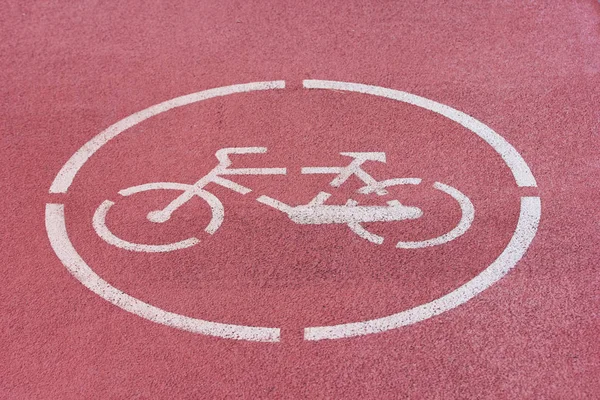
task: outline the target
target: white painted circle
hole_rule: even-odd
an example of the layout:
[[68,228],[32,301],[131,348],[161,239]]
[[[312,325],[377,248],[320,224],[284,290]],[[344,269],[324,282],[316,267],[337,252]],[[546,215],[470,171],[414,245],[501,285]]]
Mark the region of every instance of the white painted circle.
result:
[[[440,314],[468,301],[503,277],[522,257],[535,236],[541,215],[541,202],[538,196],[521,197],[521,209],[516,229],[508,245],[492,264],[471,280],[453,291],[431,302],[386,317],[345,324],[304,328],[304,340],[336,339],[381,332],[415,323]],[[68,270],[86,287],[104,299],[125,310],[152,321],[187,331],[220,337],[253,341],[276,342],[280,341],[280,329],[272,327],[257,327],[219,323],[189,317],[164,310],[146,303],[115,288],[95,273],[75,250],[68,236],[63,204],[47,203],[46,208],[46,228],[51,245],[58,257]],[[502,158],[511,171],[519,187],[536,187],[536,182],[528,166],[516,149],[489,127],[469,115],[437,102],[405,92],[374,86],[354,83],[318,80],[304,80],[303,88],[350,91],[387,98],[417,106],[439,114],[456,122],[473,132],[491,146]],[[77,173],[92,155],[113,138],[135,125],[151,117],[169,110],[211,98],[237,93],[285,88],[285,81],[270,81],[228,86],[202,91],[163,102],[131,115],[114,124],[94,137],[74,154],[59,171],[50,188],[49,193],[66,193]]]

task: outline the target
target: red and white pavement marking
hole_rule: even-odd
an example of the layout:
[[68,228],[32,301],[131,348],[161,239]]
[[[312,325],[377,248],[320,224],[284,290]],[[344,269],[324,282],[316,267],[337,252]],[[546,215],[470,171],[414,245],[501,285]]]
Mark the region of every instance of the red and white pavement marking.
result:
[[3,178],[2,252],[6,267],[2,304],[2,398],[594,398],[600,395],[598,328],[598,202],[600,69],[600,4],[585,1],[575,4],[567,2],[446,5],[438,2],[363,6],[351,3],[259,6],[223,3],[134,6],[31,4],[10,6],[4,25],[5,123],[1,134]]

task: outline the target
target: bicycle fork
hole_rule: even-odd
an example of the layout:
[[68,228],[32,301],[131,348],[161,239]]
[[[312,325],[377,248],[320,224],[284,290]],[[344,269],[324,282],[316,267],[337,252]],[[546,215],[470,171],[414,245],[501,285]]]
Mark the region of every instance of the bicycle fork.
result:
[[264,147],[246,147],[242,148],[224,148],[217,151],[215,155],[220,163],[206,175],[192,185],[163,209],[152,211],[147,215],[147,219],[152,222],[161,223],[168,221],[171,217],[172,213],[199,193],[208,184],[212,182],[242,194],[250,193],[251,189],[232,181],[221,177],[224,175],[273,175],[277,174],[284,175],[288,172],[286,168],[229,168],[232,163],[228,156],[231,154],[248,154],[265,153],[268,149]]

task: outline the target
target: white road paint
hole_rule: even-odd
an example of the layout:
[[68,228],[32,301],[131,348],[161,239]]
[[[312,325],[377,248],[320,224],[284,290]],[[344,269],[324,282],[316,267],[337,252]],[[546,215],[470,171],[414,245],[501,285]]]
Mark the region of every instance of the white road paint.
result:
[[[229,154],[258,154],[267,152],[267,148],[263,147],[246,147],[244,148],[226,148],[218,150],[215,154],[219,162],[209,173],[202,177],[195,183],[188,188],[179,196],[170,203],[163,210],[156,210],[150,213],[148,217],[155,222],[166,222],[176,210],[188,201],[197,196],[203,197],[201,193],[207,193],[221,205],[220,201],[213,195],[202,189],[211,182],[230,189],[242,194],[247,194],[252,190],[239,184],[224,178],[223,175],[266,175],[281,174],[285,175],[287,172],[286,168],[230,168],[232,163],[229,158]],[[211,204],[210,199],[204,198]]]
[[126,250],[140,252],[146,252],[150,253],[157,252],[167,252],[187,248],[199,243],[198,238],[191,238],[174,243],[159,245],[139,244],[126,241],[113,234],[108,228],[105,221],[107,213],[114,204],[115,203],[106,199],[97,209],[93,217],[93,227],[96,232],[103,240],[112,245]]
[[[193,191],[194,195],[206,201],[211,209],[212,218],[205,229],[205,232],[212,235],[219,228],[223,221],[224,217],[224,208],[220,200],[211,193],[201,188],[197,188],[192,185],[170,182],[154,182],[135,186],[119,191],[120,195],[125,197],[138,193],[153,190],[178,190],[184,192]],[[166,222],[160,214],[155,211],[148,213],[148,220],[152,222],[159,223]]]
[[440,190],[449,195],[459,203],[461,210],[461,218],[457,226],[447,233],[436,238],[422,241],[399,241],[396,245],[397,248],[411,249],[429,247],[443,244],[453,240],[464,234],[469,228],[474,220],[475,210],[473,205],[469,198],[453,187],[437,182],[432,185],[437,189]]
[[[112,245],[129,251],[142,252],[167,252],[184,249],[192,246],[200,242],[197,238],[193,237],[177,242],[172,243],[155,245],[135,243],[130,242],[118,237],[112,233],[106,224],[106,216],[111,208],[115,203],[109,200],[105,200],[97,209],[94,214],[92,223],[94,229],[99,236],[108,243]],[[119,194],[124,197],[147,191],[156,190],[174,190],[183,191],[194,190],[194,195],[206,201],[210,207],[212,216],[210,221],[205,229],[205,232],[212,235],[222,224],[224,217],[224,209],[222,204],[218,198],[211,193],[200,188],[195,188],[191,185],[169,182],[155,182],[136,186],[121,190]],[[165,222],[161,214],[154,211],[148,214],[148,221],[159,223]]]
[[[203,189],[207,184],[212,183],[218,184],[242,194],[250,193],[250,189],[222,177],[222,175],[261,175],[286,174],[286,168],[245,168],[239,169],[229,168],[231,164],[228,155],[233,154],[264,153],[268,149],[260,147],[252,148],[229,148],[218,150],[215,154],[220,163],[193,185],[171,182],[154,182],[123,189],[118,193],[122,196],[129,196],[142,192],[153,190],[178,190],[182,193],[178,196],[163,209],[150,211],[147,216],[148,220],[155,223],[164,223],[168,221],[176,210],[192,198],[201,198],[211,207],[211,219],[204,231],[212,236],[221,225],[225,216],[224,208],[220,200],[213,194]],[[169,252],[184,249],[199,243],[199,238],[190,238],[178,242],[154,245],[129,242],[113,234],[106,224],[106,215],[115,202],[105,200],[97,209],[93,218],[93,226],[97,234],[109,244],[126,250],[140,252]]]
[[[349,165],[342,167],[304,167],[300,170],[302,174],[334,174],[337,176],[329,183],[333,187],[339,187],[352,176],[355,176],[367,185],[367,187],[372,187],[379,182],[361,168],[362,164],[368,161],[386,162],[386,155],[382,152],[341,152],[340,154],[354,159]],[[387,194],[387,191],[383,189],[378,189],[376,194],[383,195]]]
[[[172,182],[162,182],[150,183],[121,190],[120,195],[127,196],[149,190],[178,190],[182,192],[163,209],[151,211],[146,217],[152,222],[163,223],[169,220],[173,212],[193,198],[200,197],[208,203],[212,212],[212,219],[205,231],[211,235],[218,229],[224,218],[224,208],[219,199],[203,188],[210,182],[218,184],[242,194],[250,193],[251,189],[224,178],[223,175],[263,175],[286,174],[286,168],[231,168],[232,162],[228,155],[235,154],[265,153],[267,149],[263,147],[247,147],[239,148],[231,147],[218,150],[215,154],[219,164],[192,185]],[[292,206],[267,196],[258,196],[257,201],[285,213],[296,224],[345,224],[360,237],[376,244],[383,244],[383,238],[366,230],[361,224],[372,222],[389,222],[420,218],[423,213],[418,207],[404,206],[397,200],[387,201],[388,206],[366,205],[359,205],[357,201],[349,199],[345,205],[326,205],[326,201],[331,195],[325,192],[320,192],[308,204]],[[342,152],[341,155],[353,158],[349,165],[342,167],[302,167],[303,174],[336,174],[330,185],[338,188],[352,176],[356,176],[366,185],[357,191],[364,194],[385,194],[387,187],[399,185],[417,185],[422,181],[417,178],[396,178],[379,181],[362,169],[362,164],[368,161],[386,162],[385,152]],[[193,246],[199,242],[196,237],[173,243],[155,245],[132,243],[114,235],[106,225],[106,215],[114,203],[107,200],[99,206],[94,216],[93,226],[100,237],[110,244],[126,250],[142,252],[164,252],[180,250]],[[434,187],[449,194],[460,203],[463,214],[459,225],[447,234],[437,238],[420,242],[398,242],[397,247],[410,248],[432,246],[445,243],[463,234],[469,227],[473,219],[474,211],[470,200],[456,189],[437,182]]]
[[[421,209],[403,206],[397,200],[388,202],[390,208],[367,206],[357,206],[356,201],[353,208],[348,207],[350,202],[343,206],[323,206],[323,201],[329,197],[328,193],[321,201],[316,201],[318,196],[307,205],[292,207],[270,198],[263,196],[257,200],[271,206],[287,214],[295,223],[303,224],[347,223],[351,230],[362,238],[376,244],[383,244],[384,238],[366,230],[360,223],[371,222],[397,221],[422,217]],[[373,161],[386,162],[386,155],[382,152],[344,152],[339,154],[355,158],[347,167],[305,167],[301,170],[303,174],[333,174],[337,176],[329,183],[334,187],[340,187],[350,176],[355,176],[366,185],[357,191],[365,195],[375,193],[381,195],[389,193],[386,188],[398,185],[417,185],[421,183],[421,178],[396,178],[379,181],[362,169],[362,164],[367,161]],[[474,219],[474,208],[469,198],[455,188],[436,181],[433,187],[449,195],[459,203],[462,214],[459,223],[450,232],[432,239],[421,241],[400,241],[396,243],[396,248],[413,249],[444,244],[462,235],[468,230]],[[383,213],[385,209],[386,215],[378,218],[368,214],[373,213]]]
[[291,206],[280,201],[264,195],[258,197],[257,201],[283,212],[295,223],[304,225],[311,224],[345,224],[360,237],[375,244],[383,244],[384,238],[368,231],[360,224],[367,222],[387,222],[400,221],[408,219],[415,219],[421,217],[423,213],[419,208],[406,206],[395,200],[388,201],[388,206],[359,206],[357,201],[349,199],[345,205],[325,205],[324,203],[331,195],[325,192],[319,192],[307,205]]
[[356,234],[360,237],[372,243],[380,245],[385,241],[383,237],[370,232],[363,228],[361,224],[356,222],[348,223],[348,227]]
[[224,96],[237,93],[275,89],[281,89],[285,88],[285,81],[268,81],[266,82],[258,82],[221,87],[202,91],[168,100],[140,111],[129,116],[112,125],[97,135],[84,145],[76,152],[73,155],[60,170],[52,184],[49,191],[51,193],[66,193],[77,173],[90,157],[103,146],[118,135],[130,128],[151,117],[172,109],[212,98]]
[[500,255],[491,265],[470,281],[453,291],[433,301],[402,312],[381,318],[352,323],[328,326],[311,327],[305,328],[304,333],[305,340],[337,339],[382,332],[419,322],[437,315],[454,308],[468,301],[492,285],[508,273],[522,257],[536,234],[541,214],[541,203],[539,197],[522,197],[520,215],[515,232],[508,245]]
[[390,201],[387,206],[334,205],[317,205],[309,204],[292,207],[288,215],[291,220],[298,224],[343,224],[373,222],[387,222],[418,218],[422,216],[422,212],[419,208],[403,206],[398,201]]
[[414,105],[437,113],[458,123],[476,134],[492,147],[502,158],[511,171],[519,187],[536,187],[537,185],[534,177],[525,161],[512,145],[508,143],[505,139],[483,123],[464,113],[446,105],[416,95],[401,91],[375,86],[355,83],[323,80],[303,80],[303,87],[310,89],[324,89],[346,91],[368,94],[391,99]]
[[189,317],[164,310],[146,303],[119,290],[98,276],[79,255],[72,245],[67,233],[64,212],[64,205],[48,203],[46,207],[46,227],[51,245],[58,257],[72,275],[90,290],[109,302],[124,310],[154,322],[195,333],[233,339],[266,342],[278,342],[280,338],[280,329],[267,327],[257,327],[218,323]]
[[[448,294],[431,302],[387,317],[346,324],[305,328],[305,340],[335,339],[380,332],[412,324],[445,312],[469,300],[504,276],[521,258],[535,236],[541,213],[540,197],[522,197],[520,217],[514,234],[508,246],[492,264],[472,280]],[[245,326],[206,321],[169,312],[143,302],[120,291],[95,274],[75,250],[67,234],[63,204],[47,203],[46,208],[46,227],[50,242],[57,256],[74,277],[96,294],[120,308],[152,321],[187,331],[220,337],[254,341],[275,342],[280,341],[280,330],[276,328]],[[477,135],[498,152],[511,171],[519,187],[536,187],[536,182],[529,168],[519,153],[503,138],[487,126],[468,115],[443,104],[405,92],[374,86],[354,83],[318,80],[305,80],[302,85],[308,89],[342,90],[379,96],[411,104],[440,114],[460,124]],[[112,139],[137,124],[160,113],[206,99],[237,93],[285,88],[285,81],[272,81],[235,85],[207,90],[169,100],[133,114],[114,124],[94,137],[74,154],[60,170],[50,188],[49,193],[66,193],[78,172],[91,156]],[[202,188],[208,182],[213,182],[242,194],[250,193],[250,189],[223,177],[223,169],[227,169],[229,175],[269,174],[286,174],[285,168],[243,169],[230,169],[229,153],[264,152],[265,148],[222,148],[216,155],[219,160],[221,171],[204,177],[192,185],[168,182],[159,182],[136,186],[119,191],[123,197],[148,190],[178,190],[183,193],[163,210],[156,210],[148,214],[148,220],[159,223],[167,221],[172,212],[191,198],[202,197],[211,207],[213,215],[205,231],[212,234],[219,228],[224,216],[223,207],[218,199]],[[337,174],[330,185],[336,187],[344,183],[349,176],[355,175],[366,184],[358,191],[363,194],[387,194],[386,187],[405,184],[418,185],[421,181],[417,178],[399,178],[377,181],[360,168],[365,161],[387,162],[384,153],[366,153],[346,152],[341,154],[354,159],[348,167],[309,167],[301,169],[303,174]],[[365,230],[348,209],[359,206],[355,200],[349,200],[344,210],[325,209],[324,218],[333,221],[344,220],[355,233],[366,240],[380,245],[384,239]],[[468,198],[455,189],[437,182],[435,187],[448,193],[459,202],[463,214],[457,227],[446,235],[463,234],[473,220],[474,210]],[[106,199],[98,208],[93,223],[100,236],[126,247],[137,246],[113,235],[105,224],[106,215],[114,203]],[[295,208],[262,195],[257,200],[288,214]],[[326,201],[330,194],[321,191],[306,207],[317,207]],[[346,216],[338,217],[337,210]]]

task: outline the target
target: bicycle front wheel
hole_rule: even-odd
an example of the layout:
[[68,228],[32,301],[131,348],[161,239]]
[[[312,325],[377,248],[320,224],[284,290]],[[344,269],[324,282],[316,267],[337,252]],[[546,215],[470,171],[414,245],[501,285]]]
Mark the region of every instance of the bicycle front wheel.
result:
[[[161,244],[147,244],[130,242],[115,235],[109,228],[106,223],[106,217],[111,208],[115,205],[114,201],[106,200],[99,205],[93,216],[93,226],[98,236],[108,243],[116,247],[131,251],[152,253],[159,252],[168,252],[188,248],[196,244],[200,241],[197,237],[192,237],[176,242]],[[222,222],[224,217],[224,209],[219,199],[211,193],[202,189],[194,188],[194,194],[207,202],[211,209],[212,215],[211,219],[204,231],[212,235],[218,229]],[[122,190],[118,193],[124,197],[152,190],[172,190],[183,191],[190,190],[191,185],[169,182],[157,182],[132,187]]]

